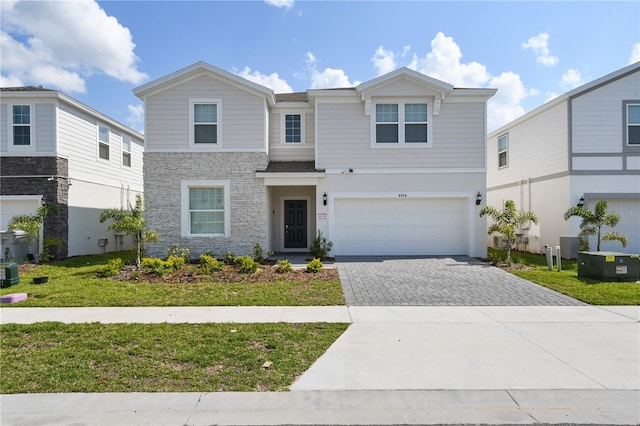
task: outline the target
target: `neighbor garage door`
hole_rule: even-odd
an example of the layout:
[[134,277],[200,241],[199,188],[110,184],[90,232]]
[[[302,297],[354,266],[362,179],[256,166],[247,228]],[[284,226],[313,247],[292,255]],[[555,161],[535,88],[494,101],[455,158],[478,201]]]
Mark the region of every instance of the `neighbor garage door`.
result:
[[468,253],[468,224],[467,199],[431,198],[335,198],[332,240],[334,244],[332,252],[336,255],[462,255]]

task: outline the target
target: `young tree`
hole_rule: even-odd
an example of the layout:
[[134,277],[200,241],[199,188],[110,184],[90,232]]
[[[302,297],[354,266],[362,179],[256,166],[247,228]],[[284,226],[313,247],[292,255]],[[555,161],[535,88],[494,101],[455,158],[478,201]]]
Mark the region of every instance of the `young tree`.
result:
[[486,205],[480,212],[480,216],[488,215],[495,222],[488,228],[488,234],[490,235],[496,232],[503,234],[507,239],[507,257],[505,261],[510,262],[511,245],[515,242],[516,235],[516,230],[522,226],[525,222],[530,221],[537,224],[538,222],[536,215],[532,212],[527,212],[517,213],[514,200],[507,200],[503,209],[499,210],[492,206]]
[[570,207],[564,214],[564,219],[568,221],[570,217],[576,216],[581,218],[580,231],[579,235],[583,249],[589,250],[589,245],[587,237],[590,235],[596,235],[597,241],[597,251],[600,251],[601,241],[619,241],[625,248],[627,244],[627,238],[615,231],[609,232],[601,236],[601,228],[605,225],[610,227],[614,227],[620,222],[620,217],[617,213],[608,211],[608,206],[606,201],[602,200],[597,202],[593,212],[583,206],[578,206]]
[[37,264],[40,260],[40,231],[46,217],[51,213],[56,213],[56,207],[48,204],[44,204],[38,207],[33,215],[17,215],[12,217],[8,225],[9,230],[14,230],[18,229],[23,231],[26,233],[29,244],[35,243],[36,248],[35,259]]
[[136,195],[136,202],[134,207],[126,211],[121,209],[113,208],[105,209],[100,216],[100,222],[103,223],[111,218],[114,222],[107,226],[107,230],[113,230],[126,233],[134,236],[136,240],[137,255],[136,260],[136,265],[138,269],[140,268],[141,258],[144,241],[158,241],[159,239],[157,232],[150,230],[145,231],[146,223],[144,216],[144,207],[141,195]]

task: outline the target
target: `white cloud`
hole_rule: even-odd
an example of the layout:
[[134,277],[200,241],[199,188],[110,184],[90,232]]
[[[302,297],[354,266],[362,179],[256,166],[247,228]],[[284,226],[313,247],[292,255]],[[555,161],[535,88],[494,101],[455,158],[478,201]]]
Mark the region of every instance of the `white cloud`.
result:
[[265,0],[265,3],[271,6],[288,10],[292,8],[295,2],[295,0]]
[[143,132],[144,120],[144,107],[142,104],[134,105],[128,104],[128,110],[129,114],[127,118],[127,122],[131,128]]
[[88,1],[26,1],[2,2],[2,22],[1,49],[2,75],[4,80],[21,81],[26,84],[53,86],[69,92],[85,92],[85,78],[96,72],[100,72],[119,80],[138,84],[148,78],[146,74],[137,70],[138,59],[134,52],[135,45],[129,30],[118,23],[116,18],[108,16],[94,0]]
[[559,86],[566,91],[573,89],[583,84],[584,84],[580,71],[575,69],[568,69],[562,76]]
[[640,41],[639,43],[635,43],[632,47],[631,53],[629,59],[629,64],[635,63],[639,61],[640,61]]
[[559,61],[558,57],[551,55],[548,46],[549,34],[545,33],[540,33],[538,36],[532,37],[525,43],[521,44],[523,48],[533,50],[536,55],[537,62],[543,65],[548,67],[556,65]]
[[396,69],[397,65],[394,56],[394,52],[387,50],[382,46],[379,46],[374,55],[371,59],[374,64],[374,66],[378,71],[378,76],[386,74]]
[[311,52],[307,52],[306,59],[307,67],[311,74],[311,89],[334,88],[356,87],[361,82],[357,81],[351,83],[347,74],[341,69],[324,68],[326,69],[320,73],[317,69],[317,59]]
[[458,87],[486,87],[497,88],[498,92],[488,102],[487,122],[489,131],[501,126],[523,114],[525,111],[521,103],[525,98],[537,94],[536,90],[526,88],[519,75],[513,72],[503,72],[498,76],[492,76],[484,65],[477,62],[463,63],[462,58],[462,51],[453,38],[439,32],[431,42],[431,50],[424,58],[414,54],[411,62],[408,67],[415,70]]
[[251,71],[250,67],[245,66],[243,70],[237,74],[243,78],[271,89],[276,93],[289,93],[294,91],[285,80],[280,77],[278,73],[273,73],[269,75],[260,73],[259,71]]

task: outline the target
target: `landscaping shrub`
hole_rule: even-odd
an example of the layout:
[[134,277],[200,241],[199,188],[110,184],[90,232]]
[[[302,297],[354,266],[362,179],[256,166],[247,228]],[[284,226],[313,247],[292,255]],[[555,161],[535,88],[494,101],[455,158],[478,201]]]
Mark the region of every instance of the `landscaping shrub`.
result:
[[314,257],[321,260],[327,257],[332,248],[333,243],[323,236],[322,231],[318,230],[316,235],[311,244],[310,250]]
[[252,257],[247,255],[237,256],[234,260],[234,264],[236,265],[238,272],[247,274],[251,274],[255,273],[258,268],[258,264]]
[[180,256],[173,256],[173,255],[168,257],[165,261],[167,268],[167,269],[174,270],[178,270],[185,266],[186,262],[185,258]]
[[253,258],[256,262],[261,263],[264,261],[263,249],[262,248],[258,242],[254,246],[254,254]]
[[286,259],[282,259],[284,260],[280,260],[276,268],[276,272],[278,273],[282,273],[291,272],[293,269],[291,263]]
[[222,270],[224,263],[218,260],[214,257],[206,254],[200,255],[200,261],[201,271],[204,273],[209,274],[213,272],[217,272]]
[[111,277],[119,275],[121,270],[124,268],[124,261],[120,258],[115,258],[108,261],[107,265],[99,270],[98,275],[102,277]]
[[226,264],[230,265],[234,264],[235,258],[236,258],[235,254],[231,251],[227,251],[224,255],[223,258],[223,262]]
[[180,248],[178,244],[173,244],[171,247],[165,250],[166,255],[167,259],[171,257],[180,257],[184,259],[186,264],[191,262],[190,253],[190,249],[186,248]]
[[315,273],[316,273],[322,269],[323,265],[320,259],[316,258],[315,258],[307,264],[306,268],[306,272]]
[[160,276],[162,276],[166,273],[176,270],[178,270],[185,266],[185,262],[184,258],[180,257],[171,256],[165,260],[154,258],[145,258],[141,259],[141,268],[148,272],[152,272]]

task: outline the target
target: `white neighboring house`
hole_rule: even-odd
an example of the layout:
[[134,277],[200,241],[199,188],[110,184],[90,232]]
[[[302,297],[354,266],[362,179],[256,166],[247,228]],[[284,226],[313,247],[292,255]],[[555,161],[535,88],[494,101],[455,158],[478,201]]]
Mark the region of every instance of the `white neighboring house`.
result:
[[194,255],[204,252],[250,254],[257,242],[265,251],[288,252],[307,252],[318,229],[334,243],[332,255],[486,255],[486,219],[478,216],[486,186],[486,101],[495,93],[494,89],[461,89],[406,68],[399,69],[353,88],[322,89],[282,95],[202,61],[133,90],[145,102],[145,142],[144,165],[147,224],[160,234],[161,241],[145,246],[151,255],[159,256],[173,243],[190,249]]
[[[133,247],[133,237],[122,236],[106,230],[107,223],[99,223],[99,216],[104,208],[127,208],[143,190],[142,162],[143,146],[143,135],[83,104],[59,91],[33,87],[0,88],[1,99],[0,122],[0,154],[1,184],[0,207],[1,217],[0,228],[3,232],[2,257],[8,247],[14,260],[21,260],[21,246],[10,239],[7,233],[8,223],[15,214],[33,214],[38,206],[46,202],[56,207],[58,212],[48,217],[43,228],[43,238],[58,238],[63,245],[52,250],[57,258],[114,251]],[[34,255],[35,247],[28,247],[28,252]]]
[[[625,249],[618,241],[603,242],[601,250],[640,254],[640,61],[561,95],[488,135],[488,204],[500,209],[506,199],[514,200],[518,209],[530,210],[538,215],[539,225],[531,224],[521,231],[518,247],[534,253],[543,252],[545,245],[562,247],[563,257],[576,257],[580,219],[575,217],[566,222],[562,216],[568,208],[581,202],[592,211],[598,200],[607,200],[609,211],[614,211],[622,217],[620,223],[613,229],[628,237],[628,245]],[[489,246],[500,245],[500,238],[489,237]],[[590,241],[590,249],[596,250],[595,236]]]

